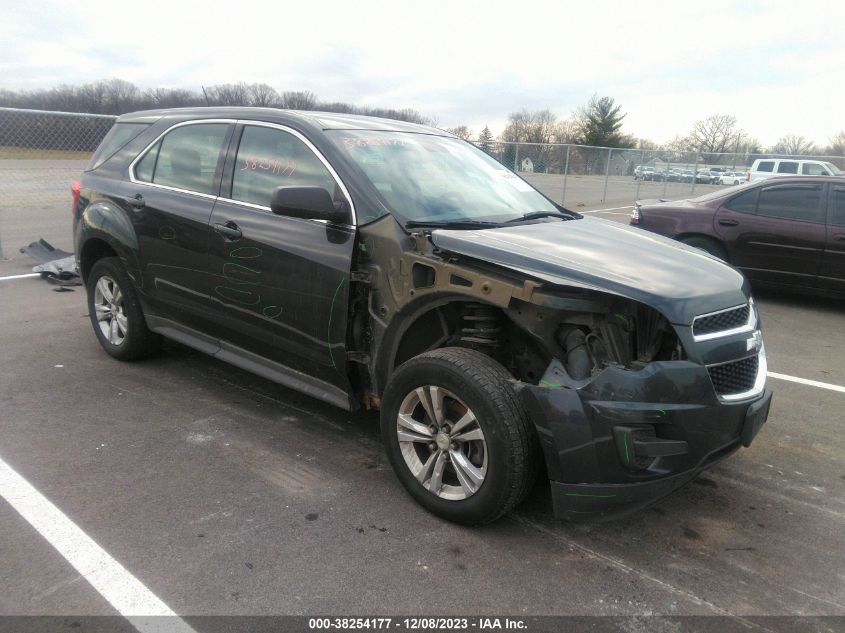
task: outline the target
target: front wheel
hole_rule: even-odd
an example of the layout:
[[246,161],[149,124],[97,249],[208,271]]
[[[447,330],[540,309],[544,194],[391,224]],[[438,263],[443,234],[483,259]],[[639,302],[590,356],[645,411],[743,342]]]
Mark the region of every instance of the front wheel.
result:
[[464,524],[482,524],[491,522],[511,510],[523,499],[534,483],[539,462],[536,435],[519,403],[513,388],[513,378],[499,363],[477,351],[461,348],[442,348],[415,357],[397,369],[385,390],[381,412],[381,432],[390,462],[399,480],[412,496],[428,510],[448,520]]

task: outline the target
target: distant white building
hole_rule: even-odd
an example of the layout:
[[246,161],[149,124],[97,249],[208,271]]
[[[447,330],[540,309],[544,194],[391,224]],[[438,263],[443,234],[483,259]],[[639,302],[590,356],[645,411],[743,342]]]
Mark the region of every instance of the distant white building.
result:
[[534,173],[534,167],[532,159],[528,157],[522,159],[520,166],[520,171],[523,172]]

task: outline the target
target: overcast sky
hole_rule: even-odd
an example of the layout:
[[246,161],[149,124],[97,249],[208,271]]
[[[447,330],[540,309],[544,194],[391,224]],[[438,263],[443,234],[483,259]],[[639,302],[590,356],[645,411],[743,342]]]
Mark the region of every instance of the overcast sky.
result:
[[735,115],[741,127],[768,146],[787,133],[805,136],[822,145],[845,126],[845,2],[713,1],[702,2],[600,1],[562,2],[438,1],[415,2],[362,0],[288,2],[277,0],[207,3],[149,0],[143,3],[0,0],[0,88],[30,89],[116,77],[147,87],[188,87],[233,82],[266,82],[278,90],[312,90],[321,100],[344,101],[362,105],[415,108],[444,127],[465,124],[477,131],[486,124],[498,135],[511,111],[548,108],[563,119],[595,93],[614,97],[627,113],[625,131],[660,143],[687,132],[695,121],[717,112]]

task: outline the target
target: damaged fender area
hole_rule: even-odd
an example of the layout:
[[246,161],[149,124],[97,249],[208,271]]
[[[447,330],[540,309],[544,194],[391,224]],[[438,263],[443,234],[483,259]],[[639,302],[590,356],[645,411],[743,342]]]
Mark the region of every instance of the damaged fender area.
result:
[[[748,300],[743,278],[737,273],[733,290],[672,299],[674,323],[646,301],[654,294],[642,282],[636,296],[622,295],[617,284],[605,289],[596,286],[599,278],[562,277],[566,269],[539,272],[527,270],[524,252],[520,268],[457,252],[481,234],[487,243],[480,254],[487,256],[501,231],[421,231],[407,234],[393,217],[386,216],[361,228],[350,298],[350,358],[355,361],[357,397],[368,408],[379,408],[379,396],[396,366],[431,349],[453,346],[473,348],[494,358],[514,376],[519,400],[536,428],[552,490],[557,517],[607,519],[633,512],[676,490],[710,465],[750,442],[767,417],[770,391],[749,401],[726,403],[716,395],[707,367],[715,355],[732,353],[746,338],[687,353],[693,343],[686,333],[696,314]],[[714,266],[724,278],[724,265],[693,253],[706,272]],[[535,225],[521,229],[536,233],[549,225]],[[651,262],[640,274],[648,275],[656,264]]]
[[553,363],[540,385],[519,384],[519,398],[537,429],[551,484],[555,515],[564,518],[612,519],[635,512],[669,494],[742,446],[748,446],[767,419],[772,393],[767,391],[753,403],[724,404],[715,396],[706,367],[687,361],[657,362],[636,372],[612,367],[580,386],[567,385],[559,363]]

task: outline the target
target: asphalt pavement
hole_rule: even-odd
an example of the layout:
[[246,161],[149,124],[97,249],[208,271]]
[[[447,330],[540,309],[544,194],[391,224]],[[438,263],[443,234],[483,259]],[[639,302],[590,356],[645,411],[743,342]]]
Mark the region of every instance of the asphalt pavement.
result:
[[[308,614],[721,615],[754,629],[754,615],[845,615],[845,392],[773,378],[774,399],[769,421],[753,443],[659,504],[629,519],[606,524],[573,524],[553,520],[547,486],[540,483],[523,507],[489,527],[472,529],[452,525],[428,514],[408,497],[393,475],[380,445],[376,414],[344,412],[170,342],[158,357],[135,363],[118,363],[101,351],[88,320],[83,289],[61,292],[38,278],[0,280],[0,457],[99,547],[179,615],[243,615]],[[0,614],[115,614],[119,610],[7,501],[0,498]],[[845,359],[841,353],[845,318],[844,302],[761,292],[758,297],[771,371],[793,377],[845,386]],[[15,247],[49,234],[55,246],[70,250],[69,211],[56,205],[14,218]],[[0,278],[28,273],[32,264],[6,241]],[[596,213],[624,222],[624,210]]]

